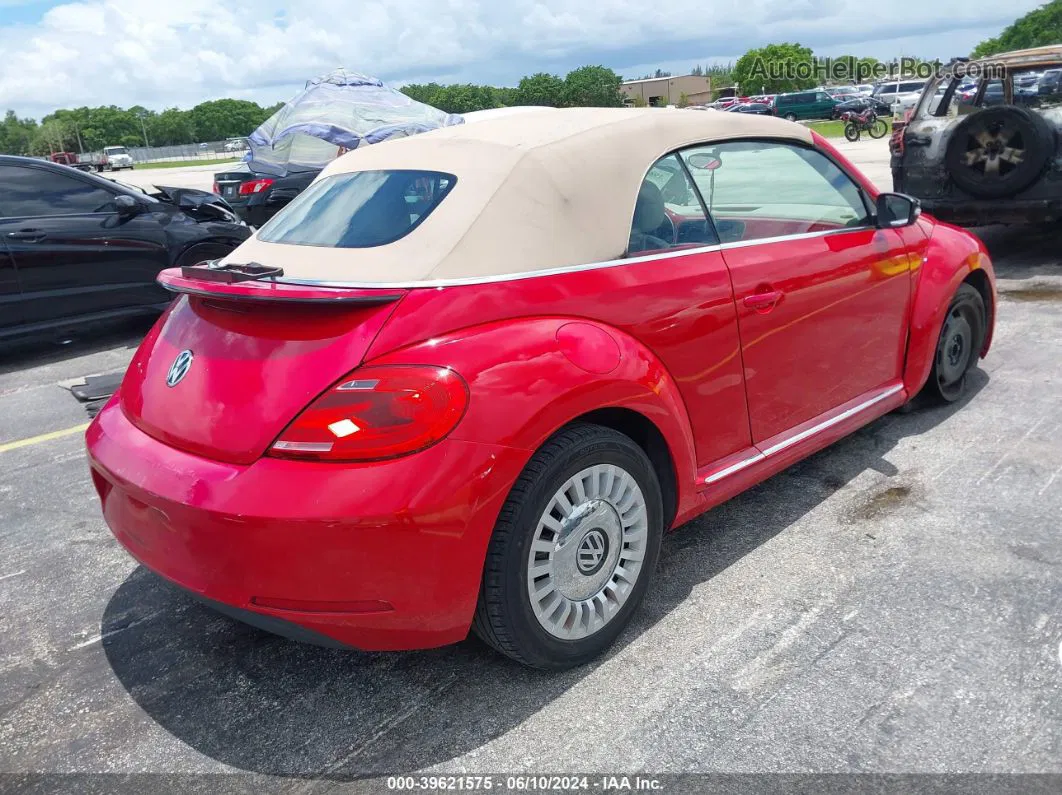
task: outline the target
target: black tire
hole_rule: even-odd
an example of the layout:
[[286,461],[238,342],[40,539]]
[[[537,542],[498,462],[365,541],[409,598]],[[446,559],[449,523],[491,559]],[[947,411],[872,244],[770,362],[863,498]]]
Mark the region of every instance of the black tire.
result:
[[883,120],[877,118],[870,126],[868,131],[872,138],[879,139],[885,136],[889,131],[889,125]]
[[215,240],[193,244],[182,252],[175,260],[173,267],[182,267],[195,265],[206,260],[217,259],[224,257],[234,249],[235,245],[219,240]]
[[795,113],[789,112],[784,115],[785,119],[791,122],[797,122],[797,117]]
[[[663,527],[662,495],[656,474],[646,454],[632,439],[614,430],[589,423],[575,423],[557,432],[534,455],[514,485],[499,515],[486,555],[480,593],[472,629],[485,643],[526,666],[556,671],[584,664],[607,650],[626,626],[642,601],[658,559]],[[527,591],[527,562],[535,528],[554,495],[571,476],[594,464],[612,464],[626,471],[640,487],[645,501],[648,530],[642,568],[631,591],[616,613],[596,632],[578,640],[564,640],[547,632],[534,614]]]
[[1014,106],[998,106],[984,109],[968,116],[959,123],[950,139],[945,156],[945,167],[954,184],[971,195],[982,198],[1002,198],[1015,195],[1032,185],[1042,174],[1055,149],[1055,134],[1045,119],[1030,109]]
[[845,125],[844,132],[846,139],[851,142],[855,142],[859,140],[860,136],[860,130],[858,125],[854,122],[850,122]]
[[963,283],[957,290],[950,303],[936,346],[933,366],[924,391],[925,396],[938,403],[951,403],[961,399],[967,390],[968,375],[977,365],[986,332],[986,312],[982,296],[972,285]]

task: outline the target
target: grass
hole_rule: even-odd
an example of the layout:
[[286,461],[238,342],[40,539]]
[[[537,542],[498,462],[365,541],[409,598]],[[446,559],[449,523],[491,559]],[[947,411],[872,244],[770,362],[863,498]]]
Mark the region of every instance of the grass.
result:
[[231,157],[215,159],[192,159],[188,160],[146,163],[139,163],[135,165],[136,170],[145,169],[156,169],[204,165],[230,164],[238,161],[238,158]]
[[812,130],[827,138],[843,138],[845,122],[838,120],[828,121],[810,122],[806,125]]

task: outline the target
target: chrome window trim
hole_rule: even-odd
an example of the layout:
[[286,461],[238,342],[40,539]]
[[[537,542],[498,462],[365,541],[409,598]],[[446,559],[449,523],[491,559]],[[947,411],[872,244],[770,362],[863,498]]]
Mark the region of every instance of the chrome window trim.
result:
[[874,226],[863,226],[794,234],[686,248],[643,256],[622,258],[593,263],[538,270],[519,273],[446,279],[399,282],[368,282],[309,280],[285,277],[274,279],[277,283],[323,287],[374,289],[403,289],[440,288],[505,282],[588,271],[720,251],[792,241],[805,240],[852,232],[874,230]]

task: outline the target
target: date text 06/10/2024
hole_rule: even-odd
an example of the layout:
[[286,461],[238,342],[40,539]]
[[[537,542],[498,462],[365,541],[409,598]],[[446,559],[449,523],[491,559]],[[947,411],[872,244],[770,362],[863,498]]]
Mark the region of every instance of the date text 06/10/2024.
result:
[[631,791],[661,791],[664,785],[657,779],[649,777],[618,775],[583,776],[526,775],[495,776],[471,775],[463,776],[453,775],[435,776],[393,776],[387,778],[387,789],[395,791],[457,791],[496,790],[501,792],[584,791],[616,792]]

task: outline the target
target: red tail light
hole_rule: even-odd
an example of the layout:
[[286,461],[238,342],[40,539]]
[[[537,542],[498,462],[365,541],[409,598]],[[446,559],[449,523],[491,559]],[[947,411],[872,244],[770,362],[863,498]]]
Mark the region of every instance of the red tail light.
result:
[[310,404],[280,435],[270,448],[269,454],[278,457],[326,461],[373,461],[398,457],[420,451],[438,442],[453,430],[464,415],[470,397],[465,382],[457,373],[446,368],[426,366],[382,366],[357,369]]
[[239,195],[245,196],[259,193],[267,189],[273,184],[274,180],[269,178],[263,178],[245,182],[240,185],[238,191]]
[[217,195],[220,195],[221,192],[217,182],[214,182],[212,188],[212,192]]

